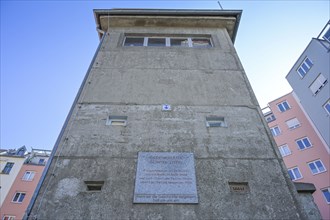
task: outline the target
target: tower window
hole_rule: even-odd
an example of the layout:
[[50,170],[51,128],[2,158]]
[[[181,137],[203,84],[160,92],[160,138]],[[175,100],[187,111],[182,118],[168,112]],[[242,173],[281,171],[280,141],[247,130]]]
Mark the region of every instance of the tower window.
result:
[[109,116],[106,124],[108,125],[117,126],[126,126],[127,122],[127,116]]
[[189,46],[188,39],[186,38],[171,38],[170,41],[170,45],[173,47],[187,47]]
[[141,46],[150,47],[183,47],[204,48],[208,48],[212,47],[211,37],[182,37],[172,36],[174,37],[168,36],[126,36],[124,41],[123,46],[128,47],[137,47]]
[[166,39],[164,38],[148,38],[148,46],[154,46],[158,47],[162,46],[166,46]]
[[211,43],[210,39],[204,38],[193,38],[192,41],[192,46],[196,48],[207,48],[212,46]]
[[124,46],[144,46],[144,37],[126,37],[125,40]]

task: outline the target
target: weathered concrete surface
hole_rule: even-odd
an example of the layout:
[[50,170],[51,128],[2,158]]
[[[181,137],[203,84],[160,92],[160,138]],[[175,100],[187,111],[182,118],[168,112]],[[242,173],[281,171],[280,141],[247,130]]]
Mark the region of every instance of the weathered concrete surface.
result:
[[[30,216],[40,219],[236,219],[301,219],[308,218],[300,206],[298,194],[289,178],[282,160],[261,113],[260,109],[241,65],[230,38],[225,28],[157,27],[118,27],[113,24],[103,40],[85,84],[63,133],[48,173],[42,186]],[[194,153],[199,204],[133,204],[134,185],[136,172],[137,152],[189,152]],[[137,34],[196,35],[211,36],[214,47],[208,49],[190,48],[175,48],[121,47],[126,33]],[[208,128],[205,124],[205,118],[211,115],[224,116],[228,127]],[[127,126],[109,126],[105,124],[109,115],[120,115],[128,117]],[[101,192],[88,192],[83,181],[105,181]],[[248,183],[249,193],[235,193],[230,190],[229,182]],[[172,105],[172,111],[162,111],[161,106],[166,103]]]

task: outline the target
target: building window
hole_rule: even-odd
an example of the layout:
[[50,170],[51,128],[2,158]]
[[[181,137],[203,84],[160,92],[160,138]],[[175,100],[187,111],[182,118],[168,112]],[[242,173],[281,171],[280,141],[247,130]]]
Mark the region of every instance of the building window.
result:
[[141,46],[152,47],[186,47],[203,48],[207,48],[212,47],[211,38],[209,37],[171,37],[167,36],[161,37],[150,37],[144,36],[146,37],[138,36],[126,36],[124,40],[124,44],[122,44],[126,47],[137,47]]
[[298,167],[296,167],[289,169],[288,172],[291,179],[292,180],[294,181],[295,180],[301,179],[302,177],[301,173],[300,172]]
[[310,169],[313,175],[314,174],[318,174],[326,171],[326,170],[321,160],[318,160],[308,163]]
[[307,57],[306,57],[304,61],[302,63],[297,70],[297,71],[299,74],[302,79],[307,73],[313,65],[312,61]]
[[323,106],[327,113],[330,115],[330,98]]
[[42,158],[41,160],[40,158],[38,164],[40,165],[44,165],[45,163],[45,159]]
[[292,118],[294,119],[291,119],[287,121],[286,122],[287,125],[289,129],[294,129],[300,126],[300,123],[297,118]]
[[296,140],[296,143],[299,149],[302,150],[309,148],[312,146],[308,138],[306,137],[298,140]]
[[330,204],[330,187],[329,187],[325,189],[322,189],[322,192],[324,196],[327,203]]
[[290,107],[287,101],[284,101],[282,102],[278,104],[277,103],[278,109],[281,111],[279,112],[284,112],[290,109]]
[[287,156],[291,154],[291,150],[289,148],[287,144],[281,146],[280,145],[279,150],[282,156],[283,157]]
[[277,119],[275,118],[274,114],[270,113],[272,114],[266,116],[265,118],[268,123],[273,121]]
[[26,194],[26,193],[21,192],[17,192],[14,197],[12,201],[13,202],[18,203],[22,203],[22,201],[23,201]]
[[2,174],[9,174],[14,164],[15,163],[9,162],[7,162],[3,170],[2,169]]
[[277,126],[270,128],[271,132],[273,136],[277,136],[281,134],[280,128]]
[[33,171],[26,171],[23,176],[22,179],[22,180],[27,181],[32,181],[35,175],[35,172]]
[[208,116],[210,117],[206,117],[206,126],[209,127],[227,127],[227,125],[225,121],[224,117],[214,116]]
[[3,220],[15,220],[15,216],[8,215],[4,215],[2,219]]
[[108,125],[117,126],[126,126],[127,122],[127,116],[109,116],[106,124]]
[[326,41],[330,42],[330,27],[323,36],[323,39],[328,40]]
[[318,94],[323,87],[324,87],[327,82],[327,79],[321,74],[319,74],[317,78],[314,81],[309,87],[311,91],[313,94],[314,95]]

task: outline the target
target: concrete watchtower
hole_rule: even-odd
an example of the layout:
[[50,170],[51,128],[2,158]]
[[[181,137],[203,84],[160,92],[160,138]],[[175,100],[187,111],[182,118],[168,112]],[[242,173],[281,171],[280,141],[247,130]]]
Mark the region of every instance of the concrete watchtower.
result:
[[299,198],[283,164],[282,160],[261,113],[260,109],[233,45],[241,16],[241,11],[221,10],[158,10],[117,9],[94,11],[98,33],[101,41],[56,144],[53,156],[43,180],[28,211],[29,218],[48,219],[217,219],[271,219],[298,219],[306,217],[299,205]]

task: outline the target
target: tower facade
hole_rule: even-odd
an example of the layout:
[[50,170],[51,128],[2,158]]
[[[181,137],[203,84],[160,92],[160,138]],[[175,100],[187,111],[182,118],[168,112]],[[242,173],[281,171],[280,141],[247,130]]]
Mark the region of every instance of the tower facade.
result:
[[[240,61],[233,45],[242,11],[214,10],[147,10],[117,9],[117,10],[94,10],[97,28],[101,41],[57,142],[41,184],[27,213],[29,219],[55,218],[68,219],[90,218],[105,219],[214,219],[222,218],[239,219],[278,219],[282,218],[293,219],[308,218],[302,211],[297,194],[266,124]],[[309,217],[318,217],[316,212],[311,211]]]

